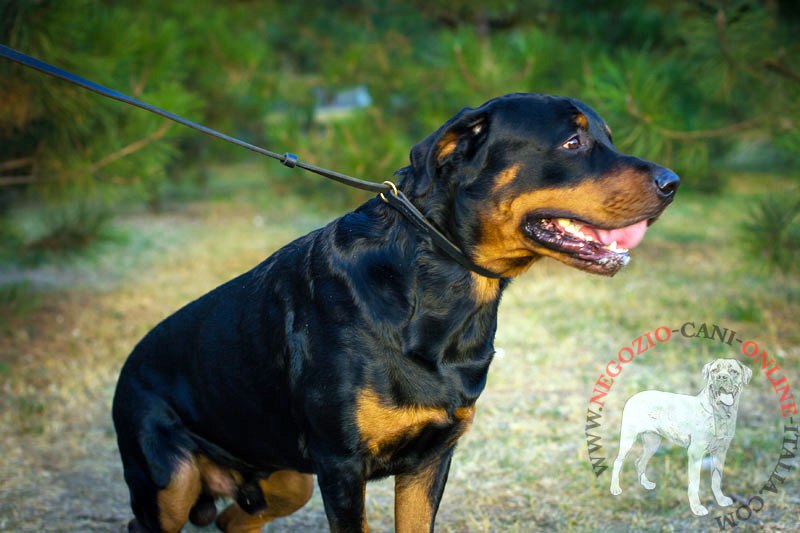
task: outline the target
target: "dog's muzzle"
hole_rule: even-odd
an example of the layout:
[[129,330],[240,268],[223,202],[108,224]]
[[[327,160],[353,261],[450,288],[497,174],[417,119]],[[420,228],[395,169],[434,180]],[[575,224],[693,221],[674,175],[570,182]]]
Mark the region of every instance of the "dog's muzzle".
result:
[[733,405],[739,392],[740,388],[734,381],[733,379],[728,376],[719,376],[714,382],[714,390],[716,398],[724,405],[729,406]]

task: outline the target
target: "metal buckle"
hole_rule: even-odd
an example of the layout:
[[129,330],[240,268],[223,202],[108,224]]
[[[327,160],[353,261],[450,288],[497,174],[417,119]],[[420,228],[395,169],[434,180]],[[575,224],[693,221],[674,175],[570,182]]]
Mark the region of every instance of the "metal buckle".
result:
[[[396,196],[398,196],[398,190],[396,186],[393,182],[387,180],[382,183],[388,186],[392,189],[392,193]],[[384,193],[380,193],[380,197],[384,202],[388,203],[388,201],[384,195]]]

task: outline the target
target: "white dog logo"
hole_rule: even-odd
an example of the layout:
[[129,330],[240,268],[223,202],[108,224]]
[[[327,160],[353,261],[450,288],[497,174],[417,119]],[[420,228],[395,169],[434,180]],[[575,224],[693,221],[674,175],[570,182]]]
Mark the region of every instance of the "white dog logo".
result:
[[613,495],[620,495],[619,473],[626,457],[637,437],[641,437],[643,453],[636,463],[638,478],[642,486],[648,490],[655,489],[655,484],[646,478],[646,468],[649,460],[659,447],[662,438],[688,449],[688,499],[692,512],[697,515],[705,515],[709,512],[700,502],[698,494],[702,460],[705,455],[711,455],[713,462],[711,485],[714,496],[719,506],[729,506],[734,502],[721,491],[721,484],[726,454],[735,432],[740,393],[742,389],[751,379],[752,371],[735,359],[717,359],[703,366],[703,375],[706,385],[697,396],[693,396],[650,390],[637,393],[628,399],[623,410],[620,437],[619,452],[613,466],[610,490]]

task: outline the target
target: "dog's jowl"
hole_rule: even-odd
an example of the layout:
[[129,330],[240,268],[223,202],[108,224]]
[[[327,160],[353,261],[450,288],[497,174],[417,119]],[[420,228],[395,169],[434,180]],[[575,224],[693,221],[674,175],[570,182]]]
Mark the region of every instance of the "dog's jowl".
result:
[[[531,94],[512,94],[460,112],[411,150],[410,165],[397,173],[398,187],[419,210],[476,264],[501,276],[497,280],[470,271],[441,252],[400,213],[378,198],[282,248],[258,266],[192,302],[159,324],[137,345],[123,367],[114,399],[113,416],[134,516],[130,530],[176,532],[189,520],[202,525],[215,520],[223,531],[256,532],[269,520],[295,512],[308,501],[315,474],[332,531],[366,531],[364,507],[365,483],[372,479],[395,475],[395,521],[398,532],[431,531],[457,440],[468,430],[492,360],[499,299],[508,282],[545,256],[589,272],[612,276],[629,261],[629,252],[672,200],[680,181],[672,171],[615,150],[608,127],[590,107],[573,99]],[[228,497],[234,502],[216,518],[215,498]]]

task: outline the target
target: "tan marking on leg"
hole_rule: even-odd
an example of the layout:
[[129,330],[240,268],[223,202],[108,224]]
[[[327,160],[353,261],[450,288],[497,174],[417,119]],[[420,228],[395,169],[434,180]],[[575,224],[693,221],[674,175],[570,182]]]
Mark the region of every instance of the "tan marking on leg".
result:
[[356,402],[356,421],[361,438],[371,452],[377,455],[387,446],[402,438],[410,438],[420,433],[428,424],[444,424],[448,422],[449,418],[445,409],[438,407],[412,406],[388,406],[383,403],[377,393],[370,389],[365,389],[360,392]]
[[238,487],[242,482],[242,477],[240,473],[234,470],[223,467],[215,463],[211,459],[199,453],[195,458],[201,477],[203,484],[208,492],[215,496],[222,497],[235,498]]
[[[395,528],[398,533],[416,533],[432,530],[434,514],[431,498],[431,492],[440,464],[436,462],[427,466],[415,474],[399,475],[395,477]],[[455,420],[460,422],[460,426],[450,440],[451,447],[467,431],[473,422],[476,406],[474,405],[456,408],[453,413]]]
[[362,509],[364,510],[363,514],[362,525],[362,533],[369,533],[370,529],[368,524],[366,510],[366,482],[362,486]]
[[172,476],[169,484],[157,493],[157,501],[159,512],[159,523],[164,533],[178,533],[188,520],[191,509],[199,497],[201,490],[200,472],[192,458],[180,462]]
[[427,467],[418,473],[409,475],[399,475],[395,477],[395,529],[397,533],[419,533],[433,530],[433,505],[430,494],[439,465],[438,463]]
[[313,490],[313,479],[311,475],[289,470],[283,470],[272,473],[268,478],[257,481],[267,503],[267,507],[264,511],[252,515],[247,513],[236,503],[232,504],[223,511],[217,520],[217,526],[226,533],[258,533],[265,524],[276,518],[289,515],[302,507],[311,497]]

